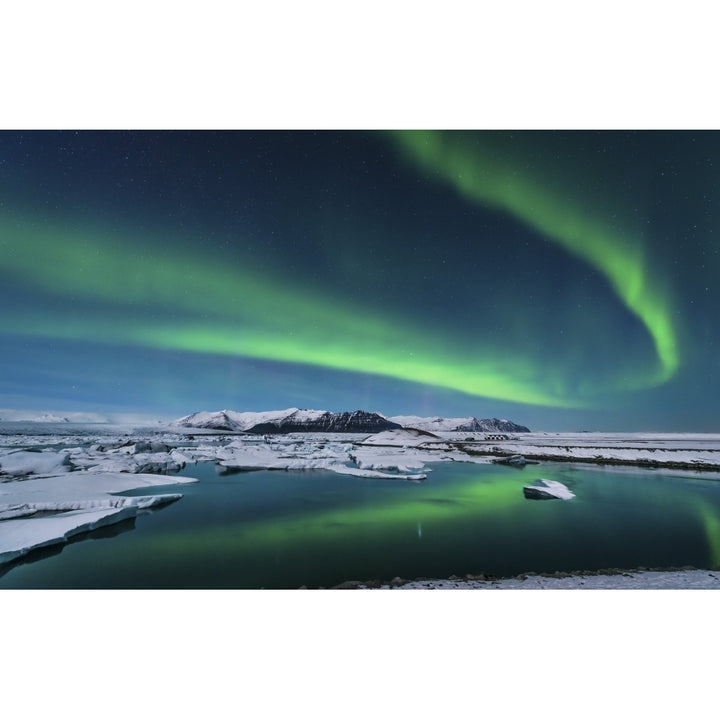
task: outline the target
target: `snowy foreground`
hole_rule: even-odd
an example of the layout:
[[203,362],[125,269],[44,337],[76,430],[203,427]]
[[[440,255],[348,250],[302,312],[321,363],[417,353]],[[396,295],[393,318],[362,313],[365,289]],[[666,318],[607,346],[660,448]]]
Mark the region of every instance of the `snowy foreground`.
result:
[[[150,494],[142,497],[125,497],[117,494],[144,487],[194,482],[192,478],[172,474],[198,462],[214,462],[219,473],[240,470],[321,470],[373,479],[422,482],[437,462],[491,463],[500,461],[512,464],[546,460],[619,464],[720,471],[720,435],[578,434],[519,433],[506,440],[488,439],[483,432],[431,432],[409,429],[390,430],[369,435],[329,433],[270,435],[252,435],[166,425],[145,427],[21,422],[4,422],[0,424],[0,564],[10,562],[37,548],[65,542],[73,535],[131,518],[148,508],[181,499],[181,493]],[[463,587],[597,587],[629,580],[615,575],[610,582],[593,576],[571,579],[528,577],[524,580],[483,581],[473,580],[459,584]],[[552,499],[572,500],[573,495],[558,483],[543,481],[540,467],[526,491],[526,497],[538,496],[539,492]],[[715,587],[715,575],[680,574],[693,587]],[[660,581],[655,574],[633,575],[647,588]],[[433,587],[454,587],[461,581],[436,581]],[[426,582],[402,585],[402,588],[429,587]],[[677,572],[669,582],[679,582]]]
[[347,585],[357,589],[438,590],[547,590],[578,589],[592,590],[625,589],[629,590],[650,589],[666,590],[675,589],[720,589],[720,571],[689,569],[690,570],[646,571],[616,571],[609,574],[597,573],[559,573],[555,576],[527,574],[515,578],[493,579],[470,579],[464,578],[452,579],[420,580],[408,582],[398,581],[376,587],[370,587],[361,583]]

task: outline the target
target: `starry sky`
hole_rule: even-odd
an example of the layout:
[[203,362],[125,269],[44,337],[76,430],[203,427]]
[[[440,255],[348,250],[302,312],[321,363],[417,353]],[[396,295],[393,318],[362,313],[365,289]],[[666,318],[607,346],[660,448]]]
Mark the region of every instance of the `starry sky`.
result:
[[709,131],[0,131],[0,407],[91,412],[139,412],[173,418],[198,410],[259,410],[298,407],[334,410],[367,409],[385,413],[508,418],[537,430],[719,431],[717,362],[719,291],[720,133]]

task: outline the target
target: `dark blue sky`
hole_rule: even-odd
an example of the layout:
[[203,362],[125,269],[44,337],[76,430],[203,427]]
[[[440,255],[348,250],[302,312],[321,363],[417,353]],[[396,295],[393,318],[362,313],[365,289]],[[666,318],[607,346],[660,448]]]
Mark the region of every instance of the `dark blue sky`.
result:
[[503,132],[432,133],[235,131],[223,132],[0,132],[0,407],[135,412],[175,416],[202,409],[258,410],[293,406],[345,410],[360,408],[394,414],[503,416],[537,429],[718,431],[715,346],[718,334],[718,165],[720,135],[715,132]]

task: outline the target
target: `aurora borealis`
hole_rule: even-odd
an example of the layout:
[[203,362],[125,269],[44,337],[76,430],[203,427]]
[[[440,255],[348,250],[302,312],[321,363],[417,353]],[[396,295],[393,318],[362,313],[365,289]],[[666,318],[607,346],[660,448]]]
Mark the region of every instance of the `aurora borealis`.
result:
[[716,161],[720,138],[716,132],[523,131],[429,132],[327,131],[1,132],[0,139],[0,335],[3,349],[0,379],[0,407],[149,413],[172,417],[202,409],[260,410],[293,406],[340,410],[362,408],[392,414],[505,416],[536,429],[717,431],[715,354],[720,256],[715,235],[720,194]]

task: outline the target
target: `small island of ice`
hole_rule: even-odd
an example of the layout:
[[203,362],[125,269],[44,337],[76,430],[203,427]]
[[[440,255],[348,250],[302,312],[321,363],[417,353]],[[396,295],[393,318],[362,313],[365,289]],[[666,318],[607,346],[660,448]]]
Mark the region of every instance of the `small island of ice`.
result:
[[523,487],[523,492],[526,498],[531,499],[555,499],[570,500],[576,496],[563,484],[557,481],[545,479],[538,479],[533,483]]

